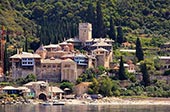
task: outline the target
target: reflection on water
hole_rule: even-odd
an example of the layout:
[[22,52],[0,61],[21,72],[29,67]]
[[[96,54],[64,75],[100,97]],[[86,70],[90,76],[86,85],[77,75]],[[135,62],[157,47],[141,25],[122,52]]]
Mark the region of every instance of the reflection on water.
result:
[[145,105],[141,106],[137,105],[138,106],[134,105],[111,105],[103,106],[85,105],[73,105],[51,106],[33,105],[3,105],[1,106],[0,107],[0,112],[170,112],[170,106],[149,106]]

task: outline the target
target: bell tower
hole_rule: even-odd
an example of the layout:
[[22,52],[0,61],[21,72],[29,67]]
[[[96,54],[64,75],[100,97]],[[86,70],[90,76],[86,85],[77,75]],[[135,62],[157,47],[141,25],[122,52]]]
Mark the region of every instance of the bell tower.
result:
[[92,38],[92,24],[88,23],[79,23],[79,40],[84,43],[86,40],[91,40]]

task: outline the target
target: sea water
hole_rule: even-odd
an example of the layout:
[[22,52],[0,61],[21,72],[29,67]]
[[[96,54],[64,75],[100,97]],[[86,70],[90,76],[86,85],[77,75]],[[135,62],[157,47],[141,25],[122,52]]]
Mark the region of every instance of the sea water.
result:
[[62,105],[52,106],[34,105],[23,105],[20,104],[16,105],[0,105],[0,112],[170,112],[170,106],[168,105]]

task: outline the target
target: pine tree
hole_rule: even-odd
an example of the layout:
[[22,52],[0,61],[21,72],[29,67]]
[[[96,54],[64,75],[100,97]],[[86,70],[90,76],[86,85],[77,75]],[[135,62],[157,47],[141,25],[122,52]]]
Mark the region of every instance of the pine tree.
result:
[[119,75],[118,73],[119,77],[119,80],[127,80],[127,76],[126,75],[123,61],[123,57],[121,56],[119,67]]
[[141,66],[141,71],[143,75],[143,83],[145,87],[150,85],[150,77],[148,73],[146,63],[145,63],[141,64],[140,68]]
[[103,16],[100,3],[98,0],[97,5],[97,9],[96,7],[97,16],[96,21],[97,23],[96,24],[97,28],[96,26],[97,32],[96,33],[96,37],[105,37],[105,32],[106,34],[105,29],[104,23]]
[[117,42],[120,44],[122,44],[124,40],[122,27],[120,26],[118,27],[117,28]]
[[144,60],[144,56],[143,51],[140,40],[141,39],[137,38],[136,43],[136,57],[138,58],[138,62],[141,62],[139,61]]
[[109,37],[114,40],[116,40],[116,36],[115,27],[113,23],[112,17],[110,17],[110,24]]

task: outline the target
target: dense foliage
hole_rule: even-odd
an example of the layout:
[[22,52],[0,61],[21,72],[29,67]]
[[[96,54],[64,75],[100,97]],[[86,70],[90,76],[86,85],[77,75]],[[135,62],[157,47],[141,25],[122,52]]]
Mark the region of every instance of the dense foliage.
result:
[[15,83],[18,85],[22,85],[27,83],[30,82],[36,81],[37,79],[36,75],[32,74],[28,74],[25,78],[18,78]]
[[[169,5],[170,5],[169,1],[165,0],[158,1],[152,0],[120,0],[122,1],[116,0],[100,0],[100,2],[96,2],[96,0],[87,1],[79,0],[19,0],[4,0],[0,2],[0,14],[1,19],[0,24],[6,26],[9,32],[17,32],[17,34],[23,34],[25,29],[28,33],[24,36],[28,36],[28,41],[29,45],[31,42],[39,40],[42,43],[46,44],[53,43],[57,43],[64,40],[64,39],[72,37],[77,36],[78,32],[78,23],[83,22],[89,22],[93,24],[93,36],[101,37],[106,33],[109,28],[110,17],[114,18],[113,19],[113,23],[117,26],[122,26],[126,33],[146,34],[153,35],[157,37],[168,37],[170,26],[169,27],[170,21],[170,10]],[[16,37],[12,42],[18,41],[18,38],[24,41],[21,37]],[[22,44],[18,46],[23,47]],[[96,30],[102,30],[100,32]],[[31,39],[33,41],[29,41]]]
[[[156,73],[155,69],[158,70],[161,68],[156,61],[154,63],[153,55],[165,55],[161,51],[151,50],[147,50],[152,48],[156,49],[169,40],[170,36],[170,4],[169,0],[96,0],[27,0],[0,0],[0,26],[3,25],[6,27],[6,39],[7,43],[5,47],[5,59],[10,56],[16,53],[16,48],[20,48],[24,51],[34,51],[38,48],[40,44],[58,43],[68,38],[74,37],[78,35],[78,24],[81,22],[90,22],[93,26],[93,37],[101,37],[108,36],[118,42],[114,44],[114,59],[117,61],[123,53],[117,52],[118,45],[127,40],[129,43],[135,43],[137,38],[140,43],[135,45],[138,49],[140,56],[138,57],[139,61],[143,60],[144,55],[147,57],[146,61],[149,71],[146,70],[146,64],[141,69],[144,78],[143,82],[137,81],[137,80],[134,74],[130,75],[122,80],[129,78],[130,84],[126,87],[121,87],[121,83],[118,79],[118,71],[111,71],[113,76],[107,77],[104,75],[110,72],[101,66],[97,68],[87,70],[78,78],[77,83],[88,81],[92,81],[92,85],[90,86],[89,93],[96,94],[100,93],[106,96],[126,96],[135,95],[158,96],[170,96],[169,86],[164,82],[157,80],[153,82],[149,81],[149,73]],[[25,79],[18,79],[16,83],[21,85],[30,81],[34,81],[36,77],[28,75]],[[72,90],[73,84],[69,82],[62,82],[60,88],[69,88]],[[124,74],[127,72],[123,70],[123,61],[120,62],[120,72]],[[7,72],[8,60],[4,60]],[[169,70],[164,72],[165,76],[169,75]],[[128,56],[132,56],[134,54],[126,53]],[[146,49],[145,50],[143,55],[142,49]],[[141,37],[139,41],[137,37]],[[133,45],[129,48],[134,48]]]

